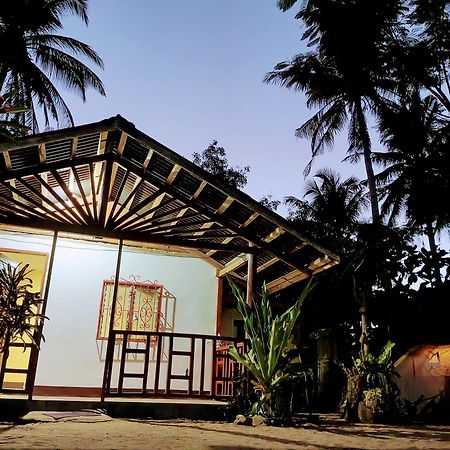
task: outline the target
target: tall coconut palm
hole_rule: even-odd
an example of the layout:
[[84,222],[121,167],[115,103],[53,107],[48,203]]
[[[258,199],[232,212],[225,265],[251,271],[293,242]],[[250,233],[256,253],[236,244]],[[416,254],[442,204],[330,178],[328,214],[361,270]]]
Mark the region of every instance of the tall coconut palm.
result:
[[[333,146],[336,134],[348,126],[349,153],[357,160],[363,155],[366,170],[373,222],[378,223],[380,219],[374,172],[371,159],[371,140],[368,123],[368,115],[376,114],[379,104],[384,102],[387,96],[396,91],[393,82],[383,71],[386,54],[386,41],[402,34],[399,18],[403,10],[401,1],[393,0],[382,2],[367,0],[356,1],[311,0],[304,3],[297,17],[305,22],[306,30],[302,37],[315,51],[298,55],[291,60],[278,64],[273,71],[266,75],[265,81],[279,84],[290,89],[304,91],[307,97],[307,106],[320,108],[316,114],[296,130],[297,136],[311,139],[312,158],[316,157],[326,149]],[[279,2],[280,8],[285,10],[293,5],[295,1],[283,0]],[[305,172],[310,171],[310,163]]]
[[[389,151],[385,153],[374,153],[373,158],[385,168],[377,177],[378,183],[383,190],[382,214],[388,217],[391,224],[404,214],[410,226],[424,231],[428,238],[430,249],[435,258],[437,254],[436,233],[450,225],[450,208],[445,200],[450,194],[450,176],[448,172],[450,161],[448,150],[448,144],[450,133],[450,124],[442,115],[442,108],[437,99],[429,95],[422,100],[418,91],[408,100],[404,100],[401,105],[392,106],[381,113],[380,128],[382,135],[382,141]],[[436,278],[440,280],[439,271],[436,265]]]
[[81,96],[84,102],[88,88],[92,88],[105,96],[104,86],[99,78],[80,58],[98,67],[103,67],[103,62],[96,52],[88,45],[73,38],[57,34],[63,28],[62,20],[65,15],[75,15],[88,24],[87,7],[87,0],[3,0],[0,4],[0,84],[0,91],[9,91],[13,86],[19,89],[14,103],[24,105],[30,108],[27,114],[27,122],[33,129],[37,129],[36,110],[41,108],[46,125],[52,119],[58,123],[73,125],[74,121],[71,113],[57,87],[59,85]]
[[313,234],[317,239],[325,240],[330,245],[342,251],[342,244],[349,241],[353,237],[360,222],[362,213],[368,202],[364,189],[357,178],[351,177],[343,180],[337,173],[329,169],[322,169],[315,174],[313,178],[307,180],[304,200],[291,196],[286,198],[285,202],[289,209],[289,219],[298,221],[310,228],[309,232]]

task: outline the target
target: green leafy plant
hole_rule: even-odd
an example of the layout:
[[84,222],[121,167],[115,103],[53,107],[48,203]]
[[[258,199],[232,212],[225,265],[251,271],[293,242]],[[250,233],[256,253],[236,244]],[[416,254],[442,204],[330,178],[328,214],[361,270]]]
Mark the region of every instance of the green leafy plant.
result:
[[392,351],[395,344],[388,340],[378,356],[368,353],[360,352],[358,358],[353,358],[353,365],[349,368],[342,366],[347,378],[347,386],[340,407],[342,415],[354,419],[357,413],[359,403],[363,401],[367,407],[371,409],[373,413],[379,413],[391,418],[397,414],[399,410],[398,388],[394,380],[397,375],[392,358]]
[[32,281],[29,277],[30,272],[28,264],[20,265],[15,267],[10,264],[0,261],[0,352],[7,352],[8,344],[13,340],[20,340],[25,343],[25,339],[29,339],[33,344],[38,345],[37,336],[40,336],[41,331],[41,323],[46,317],[38,312],[42,301],[40,294],[31,292],[33,285]]
[[239,354],[237,348],[232,348],[228,351],[232,357],[246,368],[251,376],[251,381],[258,396],[258,400],[253,407],[253,413],[262,415],[270,419],[277,419],[278,408],[273,407],[279,403],[275,394],[282,392],[282,386],[286,383],[293,380],[301,369],[299,353],[293,341],[293,330],[299,316],[303,302],[313,287],[311,281],[303,290],[298,300],[287,310],[283,314],[274,316],[270,305],[268,292],[265,283],[262,289],[262,297],[260,301],[255,301],[252,308],[247,305],[243,293],[236,286],[232,285],[233,292],[237,299],[237,307],[244,320],[244,327],[249,340],[249,351],[243,354]]

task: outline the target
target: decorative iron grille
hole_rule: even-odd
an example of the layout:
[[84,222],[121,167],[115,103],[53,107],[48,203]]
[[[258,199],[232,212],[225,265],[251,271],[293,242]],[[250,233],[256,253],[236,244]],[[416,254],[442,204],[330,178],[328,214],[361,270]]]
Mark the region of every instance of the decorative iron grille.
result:
[[[136,277],[132,277],[131,281],[120,280],[118,284],[118,289],[116,307],[115,311],[113,329],[119,331],[128,331],[151,332],[165,331],[172,328],[167,321],[168,300],[174,300],[174,296],[166,290],[163,285],[153,282],[139,282]],[[114,287],[114,279],[109,280],[104,280],[103,283],[96,339],[100,341],[108,339],[110,324]],[[142,341],[142,336],[134,335],[129,338],[130,341],[138,342]]]

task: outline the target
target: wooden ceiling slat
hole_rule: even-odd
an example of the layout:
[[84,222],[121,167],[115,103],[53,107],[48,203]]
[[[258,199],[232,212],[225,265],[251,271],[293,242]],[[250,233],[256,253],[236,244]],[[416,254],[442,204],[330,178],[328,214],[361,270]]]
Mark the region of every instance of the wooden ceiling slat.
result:
[[[9,198],[5,196],[2,194],[0,194],[2,198],[18,207],[20,210],[24,209],[28,215],[31,214],[32,216],[44,218],[48,217],[44,213],[40,212],[41,206],[36,202],[35,202],[38,206],[35,208],[29,208],[29,206],[25,204],[14,198]],[[21,198],[26,199],[24,195],[18,190],[17,189],[17,193],[20,199]],[[4,182],[0,182],[4,187],[8,189],[8,184]],[[9,185],[9,189],[15,189],[10,186]]]
[[[118,116],[96,124],[25,139],[17,148],[24,148],[23,158],[15,154],[16,170],[4,170],[0,175],[2,181],[12,180],[13,188],[6,195],[16,197],[8,200],[23,224],[26,206],[20,201],[25,195],[27,202],[38,204],[31,222],[43,227],[46,219],[50,227],[79,229],[101,235],[134,237],[138,240],[164,242],[160,245],[181,245],[207,250],[203,253],[208,258],[215,258],[214,265],[229,263],[221,267],[227,273],[241,275],[243,261],[236,262],[236,253],[251,253],[262,250],[264,255],[257,270],[262,272],[279,262],[280,266],[266,272],[275,290],[289,282],[311,275],[310,262],[322,254],[329,255],[332,260],[314,268],[317,272],[338,262],[338,257],[303,237],[282,218],[269,211],[244,194],[223,184],[182,157],[135,129],[133,125]],[[14,186],[15,180],[27,175],[35,176],[39,184]],[[315,252],[293,254],[291,248],[301,243]],[[77,168],[84,163],[89,168],[88,177]],[[227,258],[225,253],[215,256],[215,252],[224,250],[231,253],[231,258]],[[69,170],[69,182],[63,172],[54,173],[61,169]],[[91,193],[85,183],[89,177]],[[75,180],[76,196],[71,188]],[[129,179],[136,177],[134,187]],[[120,184],[116,178],[124,174]],[[0,221],[13,219],[2,209],[8,217]],[[160,189],[161,194],[150,200]],[[3,149],[6,153],[13,146]],[[32,151],[33,158],[27,156]]]
[[[59,214],[65,219],[72,223],[74,219],[61,208],[57,205],[49,200],[47,196],[44,195],[25,180],[21,178],[17,179],[21,183],[36,196],[41,199],[43,208],[45,203],[55,210],[53,211],[46,208],[50,215],[55,216],[55,214]],[[39,183],[39,179],[35,177],[35,178]]]
[[79,165],[83,165],[91,163],[95,164],[102,161],[107,157],[104,155],[95,155],[89,157],[77,158],[72,161],[67,160],[49,163],[42,164],[38,166],[34,167],[26,167],[22,169],[18,169],[5,172],[0,174],[0,180],[3,181],[12,180],[18,177],[22,177],[31,176],[36,174],[40,174],[54,170],[58,170],[65,169]]
[[169,221],[172,219],[168,219],[170,224],[164,227],[158,226],[156,227],[154,226],[144,230],[144,231],[154,233],[159,233],[164,231],[181,229],[186,227],[206,223],[211,221],[207,218],[202,217],[201,219],[195,220],[191,222],[185,223],[179,223],[184,220],[192,218],[198,216],[203,216],[203,213],[195,213],[188,216],[184,215],[180,220],[179,218],[177,223],[173,225],[171,223],[175,220]]
[[92,223],[94,222],[94,218],[92,214],[89,202],[83,188],[80,178],[78,174],[77,168],[73,168],[72,170],[71,168],[71,173],[73,173],[74,178],[83,201],[85,209],[89,216],[89,222]]
[[93,211],[94,221],[98,221],[98,211],[96,193],[95,178],[95,172],[94,167],[92,163],[89,163],[89,179],[91,188],[92,206]]
[[[159,189],[154,192],[149,196],[141,202],[131,209],[117,220],[113,222],[112,226],[115,228],[120,228],[120,225],[130,219],[137,213],[142,209],[147,206],[154,201],[160,196],[164,193],[164,189]],[[134,220],[129,220],[127,224],[133,226]]]
[[126,185],[130,172],[129,170],[126,170],[124,175],[120,184],[114,200],[113,203],[109,216],[106,226],[109,227],[111,226],[113,222],[113,218],[115,214],[115,211],[119,202],[121,196]]
[[[229,230],[224,230],[222,226],[216,225],[216,227],[212,227],[207,229],[201,227],[199,228],[190,229],[184,230],[174,233],[170,233],[170,235],[175,236],[191,235],[193,239],[194,238],[200,238],[204,235],[211,233],[216,232],[216,237],[223,237],[227,237],[226,235],[222,235],[222,236],[218,233],[217,234],[218,231],[223,232],[225,232]],[[198,235],[199,230],[202,231],[202,235]],[[184,226],[190,226],[191,224],[190,225],[189,223]]]
[[71,148],[70,158],[71,160],[75,157],[78,147],[78,137],[74,137],[73,139],[72,137]]
[[246,254],[240,254],[232,260],[225,265],[223,269],[219,270],[217,274],[218,277],[222,277],[240,268],[246,264],[248,259]]
[[117,153],[120,155],[122,155],[127,141],[128,137],[127,133],[123,132],[121,132],[121,133],[117,149]]
[[[66,203],[59,195],[49,184],[49,183],[42,178],[39,174],[36,174],[35,177],[46,189],[51,196],[58,202],[62,205],[66,205]],[[78,224],[82,222],[81,218],[74,212],[72,208],[67,208],[67,212],[73,217]]]
[[84,209],[83,209],[73,193],[71,191],[60,175],[57,171],[52,171],[51,173],[67,197],[74,207],[77,212],[80,216],[87,224],[92,223],[90,217]]
[[44,143],[38,145],[39,163],[42,164],[46,162],[46,148]]
[[[132,189],[124,201],[120,206],[118,210],[115,215],[111,218],[111,222],[115,223],[117,227],[117,223],[118,219],[124,211],[126,211],[128,204],[132,204],[134,198],[138,190],[144,182],[142,178],[138,177],[135,181],[134,185]],[[132,171],[133,170],[129,168],[126,170],[128,170]]]
[[[134,230],[137,230],[149,224],[158,223],[157,218],[163,218],[168,216],[172,214],[178,210],[178,208],[174,208],[168,211],[166,211],[157,215],[157,211],[168,205],[172,203],[177,202],[177,199],[169,197],[166,197],[164,200],[152,207],[146,213],[139,216],[139,221],[134,222],[132,227],[129,227],[129,222],[118,227],[123,230],[131,228]],[[184,204],[180,209],[185,209]],[[173,220],[177,220],[174,217]]]

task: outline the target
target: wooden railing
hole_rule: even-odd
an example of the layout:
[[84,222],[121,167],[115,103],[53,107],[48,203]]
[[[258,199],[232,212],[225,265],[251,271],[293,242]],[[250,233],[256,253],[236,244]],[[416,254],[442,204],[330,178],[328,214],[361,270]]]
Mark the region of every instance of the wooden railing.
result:
[[211,398],[227,398],[233,394],[233,385],[244,369],[228,355],[228,346],[233,345],[241,352],[246,351],[246,343],[236,338],[210,335],[163,332],[113,331],[109,338],[105,364],[105,374],[103,388],[103,397],[120,396],[181,396]]

